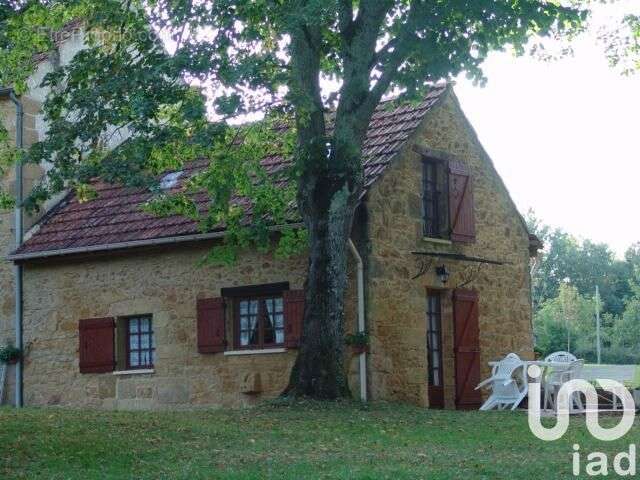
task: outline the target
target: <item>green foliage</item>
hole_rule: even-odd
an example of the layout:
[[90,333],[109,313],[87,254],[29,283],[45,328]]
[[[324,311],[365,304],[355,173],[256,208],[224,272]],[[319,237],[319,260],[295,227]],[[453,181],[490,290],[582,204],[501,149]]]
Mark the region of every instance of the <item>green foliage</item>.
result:
[[601,38],[606,48],[606,54],[611,66],[614,67],[626,75],[632,74],[640,71],[640,14],[636,12],[625,15],[622,24],[612,29],[601,32]]
[[350,346],[359,347],[363,347],[369,345],[369,336],[367,332],[358,332],[353,334],[349,334],[345,336],[345,344]]
[[545,302],[558,296],[561,285],[567,282],[576,287],[580,295],[589,296],[594,295],[596,283],[599,287],[604,306],[604,312],[620,315],[624,309],[625,301],[632,293],[629,281],[632,275],[633,265],[628,261],[617,260],[608,245],[594,243],[589,240],[579,241],[571,235],[560,229],[553,229],[540,223],[533,213],[529,212],[527,220],[530,231],[538,236],[545,246],[532,276],[534,307],[539,307]]
[[304,250],[308,248],[308,231],[305,229],[285,228],[281,230],[281,237],[275,253],[278,258],[285,258],[301,254]]
[[21,355],[21,350],[17,348],[12,345],[13,344],[9,344],[3,347],[0,347],[0,363],[9,363],[19,359]]
[[[9,170],[18,160],[18,153],[10,141],[7,131],[0,124],[0,178],[5,178]],[[0,211],[9,209],[14,207],[15,204],[15,200],[9,192],[3,191],[0,186]]]
[[559,229],[553,230],[538,220],[531,210],[527,216],[528,228],[546,244],[532,276],[534,307],[534,330],[537,348],[544,355],[569,348],[573,353],[590,361],[596,361],[595,285],[599,286],[600,294],[602,361],[612,363],[640,363],[640,244],[632,245],[627,251],[623,260],[617,260],[607,245],[594,243],[588,240],[579,242],[574,237]]

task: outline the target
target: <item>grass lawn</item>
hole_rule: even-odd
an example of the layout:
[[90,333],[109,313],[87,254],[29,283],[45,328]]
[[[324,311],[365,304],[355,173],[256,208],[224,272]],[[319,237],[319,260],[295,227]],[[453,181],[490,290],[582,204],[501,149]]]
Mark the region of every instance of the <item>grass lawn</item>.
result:
[[[573,418],[569,432],[558,442],[542,442],[530,434],[525,413],[497,412],[492,413],[437,411],[395,404],[373,404],[366,408],[354,403],[325,404],[304,403],[286,406],[271,404],[243,410],[210,410],[183,412],[111,412],[59,409],[0,409],[0,479],[55,479],[247,479],[297,479],[301,478],[352,479],[543,479],[574,478],[571,472],[572,444],[580,443],[583,460],[592,450],[615,454],[640,438],[639,421],[625,438],[615,442],[599,442],[590,436],[582,418]],[[604,418],[603,424],[613,424],[617,418]]]

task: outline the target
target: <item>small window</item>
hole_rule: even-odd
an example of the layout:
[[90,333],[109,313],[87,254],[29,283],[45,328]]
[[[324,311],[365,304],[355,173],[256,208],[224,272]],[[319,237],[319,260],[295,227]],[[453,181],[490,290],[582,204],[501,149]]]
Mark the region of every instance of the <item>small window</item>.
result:
[[448,212],[449,208],[448,201],[448,171],[446,162],[426,158],[423,162],[423,204],[424,226],[424,236],[432,238],[437,238],[444,239],[449,238],[449,216]]
[[259,349],[280,346],[284,346],[284,304],[282,295],[274,296],[237,298],[235,301],[236,305],[235,322],[237,335],[236,348],[255,348]]
[[177,171],[166,174],[161,180],[160,183],[160,189],[166,190],[175,187],[177,184],[178,180],[182,175],[184,171]]
[[116,362],[118,370],[126,370],[149,369],[153,368],[155,359],[155,343],[152,319],[151,315],[143,315],[139,316],[125,317],[117,320],[116,348],[117,354]]

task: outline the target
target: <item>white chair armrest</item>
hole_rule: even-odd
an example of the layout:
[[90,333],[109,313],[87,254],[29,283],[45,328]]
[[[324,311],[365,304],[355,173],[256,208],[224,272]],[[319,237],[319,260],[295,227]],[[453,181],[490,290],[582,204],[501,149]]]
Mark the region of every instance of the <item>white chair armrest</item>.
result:
[[475,388],[475,390],[477,390],[485,386],[495,379],[493,378],[495,377],[491,377],[487,379],[486,379],[478,384]]

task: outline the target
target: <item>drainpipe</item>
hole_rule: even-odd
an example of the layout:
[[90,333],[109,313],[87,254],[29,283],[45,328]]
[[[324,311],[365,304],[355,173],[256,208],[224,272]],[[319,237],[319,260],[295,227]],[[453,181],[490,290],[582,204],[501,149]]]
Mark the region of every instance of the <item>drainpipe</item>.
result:
[[[22,265],[14,263],[15,287],[15,345],[22,353],[23,347],[23,274]],[[23,238],[23,217],[22,213],[23,193],[23,172],[21,160],[16,163],[16,195],[15,218],[15,249],[19,248],[22,244]],[[16,112],[16,146],[18,150],[22,150],[23,146],[23,106],[20,100],[11,88],[0,88],[0,97],[6,97],[15,104]],[[23,361],[22,356],[16,364],[15,373],[15,403],[17,409],[23,407]]]
[[[357,285],[358,307],[358,332],[365,332],[365,310],[364,287],[364,275],[362,258],[359,254],[357,249],[351,239],[349,239],[348,244],[357,264]],[[359,356],[360,397],[363,402],[367,402],[366,352],[362,352]]]

